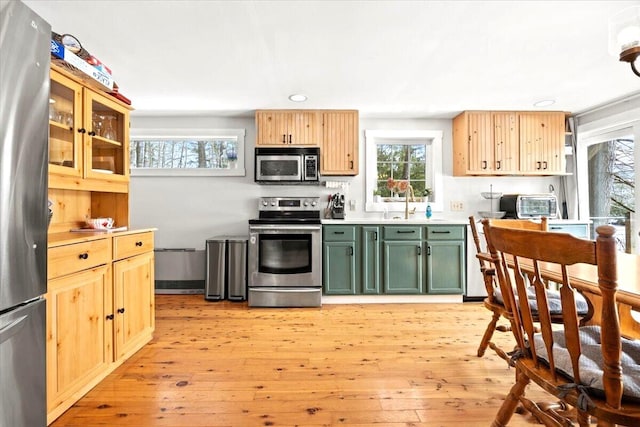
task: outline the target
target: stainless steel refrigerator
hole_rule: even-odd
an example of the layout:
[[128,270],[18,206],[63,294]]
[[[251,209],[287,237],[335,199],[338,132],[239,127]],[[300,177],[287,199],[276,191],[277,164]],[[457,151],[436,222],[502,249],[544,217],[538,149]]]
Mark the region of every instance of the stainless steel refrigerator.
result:
[[48,118],[51,26],[21,2],[0,0],[0,427],[46,427],[46,312],[45,307],[47,243],[47,212]]

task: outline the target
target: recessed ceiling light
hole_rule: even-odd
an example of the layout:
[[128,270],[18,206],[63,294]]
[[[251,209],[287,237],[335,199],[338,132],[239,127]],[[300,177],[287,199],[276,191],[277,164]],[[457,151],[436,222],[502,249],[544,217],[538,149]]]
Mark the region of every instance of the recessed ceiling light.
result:
[[303,102],[307,100],[307,96],[302,94],[293,94],[288,97],[289,99],[290,100],[294,102]]
[[542,101],[535,102],[533,105],[536,107],[547,107],[552,105],[555,104],[555,100],[540,100]]

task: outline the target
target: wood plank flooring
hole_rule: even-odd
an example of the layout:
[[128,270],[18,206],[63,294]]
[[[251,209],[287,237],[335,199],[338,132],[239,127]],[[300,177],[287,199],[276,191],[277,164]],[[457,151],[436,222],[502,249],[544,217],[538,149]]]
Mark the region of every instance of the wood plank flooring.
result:
[[[248,309],[246,303],[206,302],[201,295],[156,295],[157,319],[154,340],[120,367],[53,423],[52,427],[77,426],[206,426],[210,427],[267,426],[457,426],[489,426],[498,408],[513,382],[514,370],[489,349],[483,358],[475,357],[476,349],[491,314],[479,303],[449,304],[397,304],[331,305],[310,309]],[[529,426],[536,423],[529,414],[515,414],[510,426]],[[496,332],[493,340],[509,350],[513,346],[511,334]],[[528,395],[546,397],[536,386],[531,386]]]

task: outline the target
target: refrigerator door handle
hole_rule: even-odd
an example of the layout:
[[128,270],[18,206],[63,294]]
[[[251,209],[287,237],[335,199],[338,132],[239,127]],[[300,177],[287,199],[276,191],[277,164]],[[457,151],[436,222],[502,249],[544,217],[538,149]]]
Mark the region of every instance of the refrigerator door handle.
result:
[[19,332],[25,324],[25,320],[29,317],[25,315],[18,318],[1,329],[0,330],[0,344],[8,340]]

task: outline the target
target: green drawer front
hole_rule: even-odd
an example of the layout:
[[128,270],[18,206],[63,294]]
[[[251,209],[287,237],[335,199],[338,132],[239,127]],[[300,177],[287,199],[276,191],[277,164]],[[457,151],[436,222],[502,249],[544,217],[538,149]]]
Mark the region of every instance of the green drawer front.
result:
[[464,226],[446,226],[426,226],[426,240],[464,240],[465,229]]
[[421,227],[417,226],[383,226],[383,236],[384,240],[421,240],[422,236]]
[[352,241],[356,239],[356,226],[327,226],[326,224],[323,228],[324,237],[324,241]]

